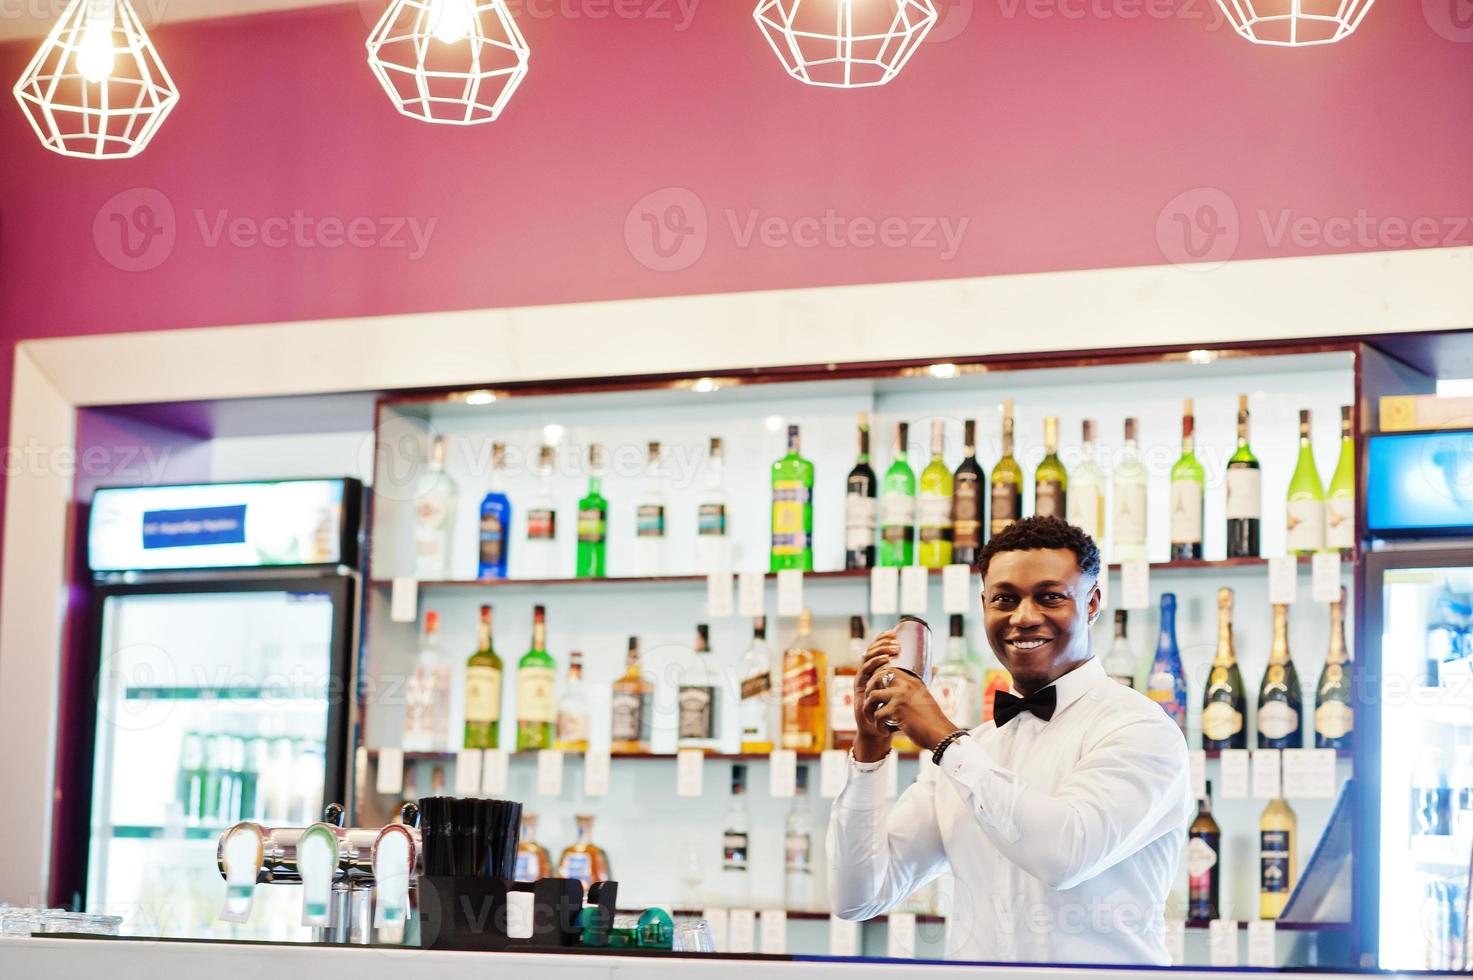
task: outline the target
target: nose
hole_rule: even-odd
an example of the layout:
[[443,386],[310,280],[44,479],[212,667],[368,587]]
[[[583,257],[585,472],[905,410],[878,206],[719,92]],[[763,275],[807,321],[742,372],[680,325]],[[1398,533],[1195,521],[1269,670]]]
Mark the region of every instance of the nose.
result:
[[1010,626],[1016,629],[1024,629],[1042,624],[1044,619],[1037,604],[1031,598],[1022,598],[1009,618]]

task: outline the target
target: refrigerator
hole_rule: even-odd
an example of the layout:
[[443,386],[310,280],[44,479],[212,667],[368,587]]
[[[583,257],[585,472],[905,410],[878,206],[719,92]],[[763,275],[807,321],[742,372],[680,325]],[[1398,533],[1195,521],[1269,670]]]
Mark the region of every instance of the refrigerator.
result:
[[1363,794],[1358,805],[1356,917],[1360,925],[1361,965],[1390,970],[1462,970],[1472,965],[1467,948],[1470,868],[1473,863],[1473,430],[1374,435],[1367,442],[1365,518],[1372,545],[1363,558],[1363,650],[1358,701],[1363,715],[1356,768]]
[[[244,927],[216,922],[225,894],[214,856],[221,832],[241,820],[272,826],[302,826],[318,821],[325,802],[344,801],[348,778],[359,611],[363,488],[358,481],[346,479],[110,488],[95,491],[88,521],[92,677],[89,794],[83,903],[86,910],[124,916],[124,931],[137,935],[202,938],[304,939],[290,914],[261,908]],[[266,903],[290,907],[289,889],[264,889]]]

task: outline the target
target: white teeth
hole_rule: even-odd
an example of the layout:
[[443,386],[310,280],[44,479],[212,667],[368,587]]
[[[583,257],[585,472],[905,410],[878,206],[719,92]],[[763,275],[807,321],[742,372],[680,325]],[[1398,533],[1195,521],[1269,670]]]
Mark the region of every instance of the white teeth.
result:
[[1036,649],[1046,643],[1046,640],[1039,639],[1037,640],[1028,640],[1014,641],[1012,645],[1019,649],[1026,650]]

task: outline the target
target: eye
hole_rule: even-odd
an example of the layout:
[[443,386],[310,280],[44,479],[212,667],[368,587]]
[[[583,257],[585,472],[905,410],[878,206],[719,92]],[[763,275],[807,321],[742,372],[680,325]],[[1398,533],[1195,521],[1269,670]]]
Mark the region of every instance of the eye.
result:
[[1054,592],[1044,593],[1041,597],[1041,601],[1046,604],[1053,605],[1059,604],[1067,601],[1067,597],[1060,593]]
[[993,594],[989,601],[993,605],[1003,605],[1013,603],[1017,601],[1017,597],[1011,594],[1003,593]]

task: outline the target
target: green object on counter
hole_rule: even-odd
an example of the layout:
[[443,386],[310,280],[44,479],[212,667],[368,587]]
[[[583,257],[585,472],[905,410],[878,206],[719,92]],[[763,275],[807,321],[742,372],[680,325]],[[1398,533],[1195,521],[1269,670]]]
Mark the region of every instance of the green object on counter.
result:
[[589,947],[607,947],[610,943],[610,925],[603,909],[597,906],[587,906],[582,909],[579,916],[580,944]]
[[673,945],[673,919],[661,908],[652,908],[645,911],[639,918],[637,929],[638,946],[645,948],[671,949]]

